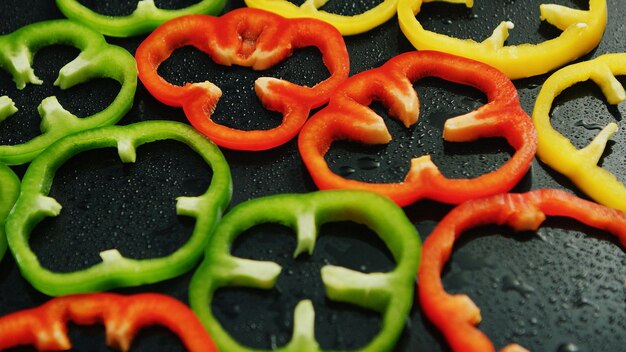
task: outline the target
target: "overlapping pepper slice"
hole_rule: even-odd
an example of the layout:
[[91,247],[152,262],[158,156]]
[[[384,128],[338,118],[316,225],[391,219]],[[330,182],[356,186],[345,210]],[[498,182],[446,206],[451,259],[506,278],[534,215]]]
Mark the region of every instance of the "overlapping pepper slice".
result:
[[[231,191],[231,178],[229,169],[223,156],[217,147],[207,139],[185,124],[166,121],[149,121],[126,126],[110,126],[79,133],[63,139],[47,149],[31,163],[23,179],[21,195],[7,221],[7,237],[9,245],[22,274],[35,288],[49,295],[59,295],[107,290],[114,287],[133,286],[160,281],[180,275],[190,269],[198,260],[218,220],[230,201]],[[176,210],[179,215],[195,218],[195,227],[188,241],[172,254],[158,258],[144,259],[125,258],[116,248],[99,253],[103,261],[85,270],[68,273],[56,273],[42,267],[28,241],[31,230],[45,217],[59,216],[62,206],[55,199],[47,196],[57,169],[71,157],[83,151],[111,147],[117,147],[122,162],[134,162],[136,158],[136,148],[141,145],[160,140],[174,140],[184,143],[201,156],[212,168],[211,184],[206,193],[197,197],[177,197]]]
[[0,163],[0,262],[3,257],[7,247],[6,243],[5,226],[6,218],[18,197],[20,189],[20,182],[18,178],[10,168]]
[[[336,189],[340,188],[370,190],[389,197],[402,207],[423,198],[427,198],[447,203],[458,203],[471,199],[506,192],[516,185],[528,170],[536,149],[536,136],[531,120],[520,107],[516,90],[508,78],[497,70],[479,62],[439,52],[419,51],[400,55],[390,60],[382,66],[353,76],[338,89],[326,107],[312,117],[301,131],[299,138],[299,149],[303,160],[317,186],[321,189]],[[449,179],[443,176],[428,155],[412,159],[410,169],[404,181],[399,183],[370,183],[346,179],[332,172],[323,158],[333,141],[342,139],[367,144],[384,144],[392,140],[382,118],[367,106],[374,100],[380,100],[389,110],[390,115],[398,119],[407,127],[416,123],[419,115],[419,100],[411,83],[427,76],[433,76],[454,82],[472,86],[486,93],[489,102],[475,111],[447,120],[444,126],[443,138],[448,141],[461,142],[470,141],[485,137],[504,137],[517,152],[499,169],[472,179]]]
[[[272,289],[282,269],[278,264],[268,261],[257,261],[234,257],[230,253],[231,244],[243,232],[260,223],[277,223],[295,229],[298,242],[294,257],[306,252],[310,254],[314,251],[318,227],[325,223],[340,221],[352,221],[366,225],[380,236],[394,257],[397,266],[390,272],[364,273],[328,264],[321,269],[321,276],[326,288],[327,297],[332,300],[352,304],[380,312],[383,316],[381,332],[360,351],[386,351],[392,349],[401,332],[412,302],[412,288],[420,254],[420,243],[418,234],[401,209],[387,199],[369,192],[351,191],[325,191],[302,195],[279,195],[252,200],[241,204],[228,213],[220,223],[205,254],[205,258],[193,277],[190,286],[190,305],[223,351],[251,351],[231,338],[211,312],[210,303],[216,290],[225,286],[239,286],[263,289]],[[314,335],[314,309],[310,300],[303,300],[295,307],[293,336],[289,344],[275,351],[321,351]]]
[[74,21],[80,22],[95,29],[103,34],[116,37],[126,37],[133,36],[150,32],[161,24],[167,21],[180,16],[192,14],[217,14],[223,10],[227,0],[202,0],[185,8],[172,10],[166,9],[161,9],[156,6],[154,0],[141,0],[137,3],[137,7],[130,15],[124,16],[112,16],[100,14],[92,10],[83,4],[78,0],[56,0],[56,4],[63,14]]
[[[563,191],[546,189],[534,191],[523,194],[502,194],[487,198],[467,202],[453,209],[437,226],[424,243],[423,256],[418,275],[418,292],[421,307],[426,315],[442,333],[454,351],[473,352],[486,352],[496,350],[487,336],[474,326],[481,321],[480,310],[467,295],[451,295],[445,292],[441,279],[442,270],[451,253],[454,243],[464,231],[474,227],[490,224],[507,225],[518,231],[536,230],[548,215],[572,218],[586,225],[607,231],[618,238],[622,246],[626,248],[626,214],[576,197]],[[511,344],[502,351],[527,351],[518,345]]]
[[451,3],[464,4],[469,8],[473,6],[473,0],[398,0],[398,16],[401,29],[405,35],[418,50],[436,50],[470,58],[486,63],[499,69],[512,79],[523,78],[538,75],[559,67],[587,53],[597,46],[600,41],[606,26],[607,18],[606,0],[589,0],[589,10],[580,10],[554,4],[540,4],[541,19],[562,31],[560,36],[538,44],[504,45],[513,26],[513,22],[503,21],[497,26],[490,37],[480,42],[469,39],[460,39],[437,33],[424,29],[415,16],[420,12],[422,3],[439,1]]
[[609,171],[597,165],[605,149],[607,142],[618,129],[617,124],[613,123],[608,124],[593,140],[590,144],[579,150],[568,139],[553,128],[550,122],[550,113],[553,101],[562,91],[576,83],[591,79],[599,86],[610,104],[616,105],[626,99],[624,88],[616,78],[615,75],[626,75],[626,54],[607,54],[592,60],[571,65],[556,72],[546,80],[537,98],[533,113],[533,119],[538,133],[538,148],[537,152],[540,159],[552,168],[568,177],[575,184],[593,199],[607,206],[626,211],[626,187]]
[[[42,118],[41,127],[42,134],[25,143],[17,145],[0,145],[0,162],[11,164],[21,164],[31,160],[44,149],[55,141],[70,134],[104,125],[114,124],[121,119],[132,106],[137,82],[136,64],[133,57],[125,50],[119,47],[107,44],[102,35],[82,25],[66,20],[55,20],[31,24],[7,35],[0,36],[0,67],[10,72],[19,89],[24,88],[26,84],[42,84],[41,80],[36,76],[32,67],[33,55],[41,48],[55,44],[70,45],[82,50],[79,56],[61,69],[55,84],[62,89],[66,89],[94,78],[110,78],[122,84],[120,90],[113,102],[102,111],[88,117],[79,118],[64,109],[54,96],[44,99],[39,106],[39,112]],[[0,123],[18,110],[9,97],[0,97]]]
[[[173,106],[182,106],[191,124],[214,141],[218,145],[232,149],[247,150],[265,150],[284,144],[295,136],[305,122],[311,109],[326,103],[332,92],[349,75],[349,60],[343,37],[331,26],[315,19],[287,19],[261,10],[246,8],[232,11],[219,18],[201,15],[186,16],[168,22],[156,29],[139,47],[136,54],[140,78],[152,95],[165,104]],[[221,89],[209,82],[187,84],[181,87],[170,84],[157,73],[158,66],[169,57],[175,49],[191,45],[206,53],[218,64],[249,66],[256,70],[264,70],[287,58],[293,49],[312,46],[318,47],[331,76],[311,88],[294,84],[280,79],[265,77],[256,80],[255,89],[260,100],[267,109],[280,112],[284,115],[282,125],[272,129],[246,131],[230,128],[213,122],[210,117],[221,95]]]
[[319,9],[325,5],[329,0],[306,0],[299,6],[287,0],[245,0],[247,6],[267,10],[288,18],[300,18],[304,17],[315,18],[331,24],[340,31],[342,35],[353,35],[363,33],[380,25],[388,20],[395,15],[397,7],[398,0],[384,0],[372,8],[360,14],[351,16],[346,16],[327,12]]
[[67,331],[67,323],[71,322],[81,325],[104,324],[107,338],[106,342],[108,346],[124,351],[128,351],[135,336],[142,328],[157,325],[165,327],[176,334],[188,351],[203,352],[217,350],[212,340],[196,317],[187,306],[173,298],[162,294],[146,293],[127,296],[106,293],[74,295],[55,298],[38,307],[12,313],[0,318],[0,350],[23,345],[31,345],[39,350],[52,351],[68,350],[72,347]]

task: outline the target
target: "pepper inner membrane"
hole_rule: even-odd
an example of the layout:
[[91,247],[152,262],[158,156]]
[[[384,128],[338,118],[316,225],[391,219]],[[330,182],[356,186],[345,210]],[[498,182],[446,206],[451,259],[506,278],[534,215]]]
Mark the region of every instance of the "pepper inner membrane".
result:
[[[78,0],[79,3],[97,13],[109,16],[128,16],[132,14],[137,7],[139,0],[109,0],[105,1],[93,0]],[[154,0],[155,6],[161,9],[180,9],[185,8],[200,2],[200,0]]]
[[70,272],[87,268],[100,262],[99,252],[115,248],[124,256],[129,258],[144,259],[169,255],[186,243],[192,233],[195,222],[193,218],[176,215],[175,198],[181,196],[199,196],[208,189],[212,175],[211,167],[186,145],[175,141],[158,141],[137,147],[137,162],[122,164],[115,148],[92,150],[78,154],[67,161],[56,173],[49,195],[57,200],[63,207],[60,216],[46,218],[35,227],[29,240],[30,245],[44,267],[56,272]]
[[589,0],[518,0],[516,1],[498,1],[496,6],[488,1],[474,1],[473,8],[467,8],[465,4],[454,4],[441,2],[423,3],[420,12],[416,17],[424,29],[456,38],[465,39],[472,39],[480,42],[487,38],[491,32],[503,21],[513,21],[515,28],[509,31],[509,37],[506,45],[518,45],[524,43],[537,44],[558,37],[562,32],[555,27],[540,19],[539,4],[556,4],[582,10],[589,10]]
[[392,183],[403,181],[410,167],[410,159],[425,155],[431,155],[433,162],[437,165],[444,176],[451,178],[473,178],[498,169],[510,158],[514,151],[503,138],[483,138],[473,142],[447,142],[443,140],[443,126],[447,119],[475,110],[487,102],[486,98],[482,92],[471,87],[450,82],[438,78],[430,77],[419,80],[413,85],[417,92],[420,100],[420,116],[417,123],[407,128],[400,122],[388,115],[387,108],[381,103],[376,101],[369,106],[383,118],[392,138],[389,144],[381,145],[366,145],[345,140],[334,141],[324,158],[333,172],[347,179],[353,179],[365,182]]
[[212,311],[227,332],[238,342],[248,347],[269,349],[286,345],[291,338],[293,326],[293,312],[296,305],[302,299],[312,299],[315,311],[315,336],[322,349],[343,350],[352,350],[366,345],[379,333],[383,318],[376,312],[347,304],[330,301],[325,296],[324,287],[319,270],[325,265],[332,264],[363,272],[388,272],[394,269],[395,261],[382,240],[368,227],[351,222],[332,222],[321,226],[313,255],[303,254],[294,259],[293,254],[296,247],[295,233],[290,228],[276,224],[265,224],[252,227],[238,237],[232,247],[232,255],[253,260],[273,261],[281,265],[282,271],[274,288],[270,290],[224,287],[217,290],[212,301]]
[[282,122],[283,118],[280,113],[266,110],[256,95],[254,88],[254,81],[260,77],[276,77],[300,85],[311,87],[331,76],[323,62],[321,54],[317,48],[311,47],[295,50],[290,57],[267,70],[255,71],[251,68],[238,66],[226,66],[217,64],[206,54],[193,46],[187,46],[175,50],[170,57],[159,66],[158,73],[172,84],[182,86],[186,83],[193,83],[210,81],[222,90],[222,95],[211,118],[214,122],[229,127],[241,130],[268,130],[279,126]]
[[[619,127],[618,131],[610,138],[598,165],[612,172],[620,181],[625,182],[624,176],[620,171],[626,169],[626,151],[623,147],[626,140],[626,132],[622,125],[623,118],[626,114],[626,106],[623,102],[617,105],[609,104],[598,86],[593,81],[586,81],[574,85],[566,89],[554,99],[550,115],[553,128],[570,140],[576,148],[581,149],[588,145],[597,134],[607,125],[612,122],[617,123]],[[623,86],[626,86],[626,76],[616,76]]]
[[548,217],[537,232],[515,233],[510,227],[493,225],[474,228],[463,233],[455,244],[451,259],[444,268],[443,281],[445,289],[449,294],[468,294],[481,310],[482,321],[478,326],[493,342],[497,351],[513,341],[531,350],[558,351],[613,351],[621,348],[626,327],[626,312],[624,306],[623,282],[626,275],[626,254],[615,237],[595,228],[589,227],[569,218]]
[[37,109],[42,100],[50,96],[56,96],[63,107],[70,112],[79,117],[88,117],[107,108],[115,99],[120,90],[120,82],[107,78],[90,79],[86,82],[65,90],[53,85],[61,68],[79,55],[80,50],[70,46],[54,45],[39,50],[35,55],[33,61],[33,66],[36,76],[44,81],[42,85],[27,84],[24,89],[18,91],[10,74],[6,71],[0,68],[0,96],[7,96],[14,101],[18,111],[0,122],[0,145],[15,145],[25,143],[41,134],[41,117]]

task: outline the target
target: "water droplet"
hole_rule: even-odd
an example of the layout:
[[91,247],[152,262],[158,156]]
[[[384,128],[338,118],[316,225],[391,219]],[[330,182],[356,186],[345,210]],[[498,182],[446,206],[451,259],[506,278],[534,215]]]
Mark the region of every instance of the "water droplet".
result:
[[348,176],[352,174],[357,171],[355,169],[349,166],[343,166],[338,169],[339,175],[340,175],[344,177]]
[[580,351],[579,347],[576,345],[572,343],[570,343],[560,344],[557,350],[557,352],[576,352]]
[[582,127],[588,130],[602,130],[603,126],[598,123],[594,123],[588,122],[583,119],[576,122],[575,125],[576,126]]
[[363,157],[358,159],[357,164],[358,162],[358,167],[363,170],[371,170],[380,167],[380,162],[375,159],[371,157]]
[[515,278],[509,275],[505,275],[502,279],[502,289],[505,291],[511,290],[516,291],[523,296],[527,296],[529,294],[534,292],[535,290],[533,287],[527,284],[519,278]]

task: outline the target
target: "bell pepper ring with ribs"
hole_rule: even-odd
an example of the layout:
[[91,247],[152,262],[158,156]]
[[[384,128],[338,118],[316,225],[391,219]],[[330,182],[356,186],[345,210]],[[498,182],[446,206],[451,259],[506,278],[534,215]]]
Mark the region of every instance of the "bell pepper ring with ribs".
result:
[[[616,237],[624,248],[626,248],[626,214],[579,198],[564,191],[549,189],[544,189],[521,194],[501,194],[491,197],[469,201],[460,205],[447,214],[424,242],[421,265],[418,272],[418,293],[421,308],[430,321],[439,329],[454,351],[471,352],[484,352],[495,351],[493,344],[485,334],[475,327],[481,320],[480,310],[468,296],[463,294],[450,295],[444,289],[441,279],[442,271],[451,254],[455,242],[465,231],[478,226],[493,224],[510,226],[517,231],[535,231],[548,216],[568,217],[595,228],[606,231]],[[516,344],[509,344],[501,352],[522,352],[527,350]]]
[[[245,8],[232,11],[220,17],[201,15],[184,16],[160,25],[139,47],[136,53],[139,77],[150,93],[160,101],[170,106],[181,107],[192,125],[220,146],[238,150],[267,150],[283,144],[295,137],[308,117],[310,110],[325,104],[336,87],[349,76],[349,58],[342,36],[334,27],[316,19],[287,19],[262,10]],[[266,109],[283,113],[282,124],[272,129],[244,131],[217,124],[210,118],[222,93],[218,87],[210,82],[188,83],[182,87],[171,84],[158,74],[157,69],[175,50],[185,46],[193,46],[209,55],[215,63],[226,66],[237,65],[251,67],[256,70],[267,69],[287,58],[295,49],[313,46],[319,49],[331,76],[313,87],[300,86],[287,81],[269,77],[260,77],[255,83],[256,93]]]
[[398,17],[401,30],[417,50],[436,50],[469,58],[483,62],[499,69],[512,79],[525,78],[542,74],[566,64],[589,52],[600,43],[607,21],[607,6],[605,0],[589,0],[589,10],[573,9],[565,6],[554,4],[540,4],[541,19],[563,31],[558,37],[536,44],[504,45],[514,25],[511,21],[503,21],[494,30],[491,36],[480,42],[452,37],[424,29],[416,17],[423,3],[444,2],[459,4],[471,8],[474,0],[400,0],[398,4]]
[[[393,58],[382,66],[353,76],[340,86],[326,107],[311,117],[302,130],[299,137],[299,149],[303,160],[316,185],[321,189],[355,189],[372,191],[387,196],[401,206],[405,206],[425,198],[452,204],[457,204],[467,200],[509,191],[522,179],[530,167],[536,151],[536,134],[529,116],[521,109],[516,89],[508,78],[496,69],[476,61],[435,51],[421,51],[402,54]],[[365,144],[387,144],[392,138],[382,118],[367,106],[377,99],[389,110],[389,114],[408,127],[418,122],[420,102],[411,83],[428,76],[438,77],[450,81],[475,87],[487,95],[488,103],[474,111],[447,120],[444,126],[443,137],[446,141],[465,142],[487,137],[504,137],[515,150],[511,158],[498,169],[471,179],[447,179],[439,170],[428,155],[412,159],[409,171],[404,181],[396,183],[370,183],[346,179],[332,172],[324,158],[332,143],[337,140],[349,140]]]
[[216,352],[217,348],[197,318],[187,306],[172,297],[160,294],[146,293],[127,296],[107,293],[72,295],[52,299],[41,306],[16,312],[0,317],[0,350],[30,344],[39,350],[54,351],[70,350],[72,346],[68,334],[67,322],[72,322],[81,325],[105,324],[107,346],[126,351],[130,349],[132,341],[137,332],[143,328],[156,325],[164,326],[177,335],[187,350],[195,352]]

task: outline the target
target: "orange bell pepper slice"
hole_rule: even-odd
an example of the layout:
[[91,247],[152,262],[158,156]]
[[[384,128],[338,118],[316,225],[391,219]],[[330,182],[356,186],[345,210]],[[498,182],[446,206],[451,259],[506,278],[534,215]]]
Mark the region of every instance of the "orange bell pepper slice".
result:
[[[425,241],[422,252],[422,260],[418,273],[418,292],[421,308],[430,321],[440,330],[453,350],[467,352],[484,352],[495,351],[493,344],[485,334],[475,327],[481,320],[480,310],[468,296],[463,294],[451,295],[445,292],[441,278],[443,268],[450,257],[454,242],[467,230],[474,227],[490,224],[507,225],[518,231],[536,230],[547,216],[558,216],[571,218],[589,226],[604,230],[616,236],[621,243],[622,247],[626,248],[626,214],[579,198],[560,190],[546,189],[520,194],[502,194],[487,198],[470,201],[458,206],[445,216]],[[510,344],[501,351],[527,351],[518,345]]]
[[[329,24],[313,19],[287,19],[262,10],[241,8],[219,17],[203,15],[184,16],[167,22],[156,29],[137,49],[136,55],[139,77],[150,93],[160,101],[171,106],[182,107],[192,125],[220,146],[240,150],[267,150],[283,144],[295,137],[308,117],[310,110],[325,104],[336,87],[349,76],[349,59],[343,38],[339,32]],[[269,77],[258,78],[255,84],[255,91],[266,109],[281,112],[284,117],[281,125],[273,129],[247,131],[230,128],[213,122],[210,117],[221,95],[221,90],[211,82],[193,83],[180,87],[169,83],[157,73],[158,66],[170,56],[175,49],[188,45],[193,46],[206,53],[218,64],[248,66],[256,70],[264,70],[287,58],[294,49],[315,46],[321,51],[323,60],[331,76],[313,87],[300,86],[287,81]]]
[[188,351],[205,352],[217,351],[216,347],[201,323],[188,307],[174,298],[165,295],[148,293],[128,296],[106,293],[72,295],[55,298],[38,307],[9,314],[0,318],[0,350],[23,345],[31,345],[40,350],[67,350],[72,347],[68,336],[66,323],[70,321],[80,325],[105,324],[107,345],[125,351],[129,350],[133,337],[141,328],[154,325],[164,326],[176,334]]
[[[520,107],[516,89],[508,78],[497,70],[479,62],[443,53],[431,51],[420,51],[402,54],[391,59],[381,67],[360,73],[347,80],[331,98],[328,106],[313,116],[301,131],[299,138],[299,149],[303,160],[317,186],[321,189],[353,189],[368,190],[387,196],[400,205],[404,206],[425,198],[453,204],[476,198],[509,191],[517,184],[529,169],[536,150],[536,135],[530,118]],[[411,83],[427,76],[432,76],[458,83],[472,86],[486,93],[489,102],[476,110],[447,120],[444,126],[443,138],[448,141],[459,142],[471,141],[485,137],[504,137],[516,151],[508,161],[499,169],[472,179],[449,179],[443,176],[428,155],[411,160],[411,167],[404,181],[399,183],[370,183],[346,179],[332,172],[323,157],[335,140],[345,139],[367,144],[386,144],[392,139],[381,117],[367,107],[374,99],[379,100],[389,109],[389,113],[408,127],[416,123],[419,115],[419,100]]]

